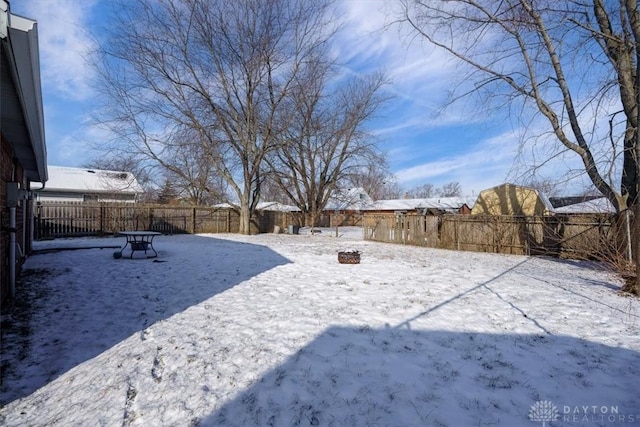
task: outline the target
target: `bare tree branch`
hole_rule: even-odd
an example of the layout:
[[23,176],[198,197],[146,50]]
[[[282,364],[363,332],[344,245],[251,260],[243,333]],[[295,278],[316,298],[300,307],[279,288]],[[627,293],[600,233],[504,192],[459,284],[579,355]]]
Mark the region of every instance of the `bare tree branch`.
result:
[[[568,149],[582,160],[582,169],[598,191],[608,198],[619,212],[633,206],[640,218],[640,69],[640,14],[636,0],[620,0],[616,1],[592,0],[560,2],[549,0],[449,0],[403,0],[400,21],[410,26],[416,35],[449,53],[469,68],[468,80],[474,83],[473,87],[462,91],[464,95],[483,91],[491,100],[502,96],[510,104],[517,101],[533,107],[522,111],[543,117],[554,136],[557,147],[556,154]],[[640,269],[640,226],[635,235],[636,270]],[[636,287],[640,294],[640,276]],[[619,113],[623,120],[614,120]]]
[[[309,59],[325,49],[336,28],[330,12],[331,1],[245,0],[229,2],[220,0],[122,0],[116,10],[116,21],[112,28],[113,33],[101,51],[101,85],[107,104],[103,121],[118,138],[118,143],[130,145],[133,151],[154,161],[191,184],[196,184],[196,159],[206,158],[216,175],[223,178],[232,194],[229,201],[239,205],[241,216],[241,232],[249,233],[251,216],[260,197],[265,157],[280,144],[286,126],[281,115],[299,75],[308,65]],[[181,138],[185,128],[191,131],[189,139]]]
[[303,213],[310,216],[311,225],[316,225],[320,214],[340,182],[348,182],[350,178],[379,157],[374,138],[364,132],[363,127],[385,100],[379,91],[385,83],[384,75],[379,74],[366,77],[351,78],[344,82],[335,83],[329,79],[333,76],[333,63],[318,58],[308,74],[302,75],[293,91],[294,95],[287,116],[292,117],[279,149],[268,160],[276,180],[282,189]]

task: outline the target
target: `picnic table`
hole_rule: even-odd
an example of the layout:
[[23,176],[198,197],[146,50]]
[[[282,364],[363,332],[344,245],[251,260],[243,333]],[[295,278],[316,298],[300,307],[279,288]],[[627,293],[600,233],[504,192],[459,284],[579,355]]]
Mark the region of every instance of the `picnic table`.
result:
[[117,234],[124,236],[126,239],[126,243],[119,251],[114,253],[114,258],[121,258],[123,252],[128,245],[131,250],[130,258],[132,258],[135,251],[144,251],[146,256],[147,251],[152,251],[154,255],[147,255],[147,258],[153,258],[159,256],[153,246],[153,241],[154,237],[162,234],[162,233],[151,231],[122,231]]

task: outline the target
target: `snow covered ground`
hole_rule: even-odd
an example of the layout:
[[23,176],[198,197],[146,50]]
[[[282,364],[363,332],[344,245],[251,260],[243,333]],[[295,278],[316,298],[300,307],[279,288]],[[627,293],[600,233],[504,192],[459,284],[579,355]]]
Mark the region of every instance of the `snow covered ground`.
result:
[[[330,229],[314,236],[304,229],[301,235],[195,235],[159,236],[154,242],[159,258],[113,259],[113,249],[85,249],[50,252],[28,258],[14,311],[2,316],[2,370],[0,426],[152,426],[239,425],[507,426],[640,425],[640,301],[617,293],[622,282],[595,264],[574,261],[437,250],[362,241],[360,229],[341,229],[339,238]],[[58,240],[38,243],[38,249],[119,245],[124,238]],[[358,250],[363,255],[360,265],[338,264],[337,251]]]

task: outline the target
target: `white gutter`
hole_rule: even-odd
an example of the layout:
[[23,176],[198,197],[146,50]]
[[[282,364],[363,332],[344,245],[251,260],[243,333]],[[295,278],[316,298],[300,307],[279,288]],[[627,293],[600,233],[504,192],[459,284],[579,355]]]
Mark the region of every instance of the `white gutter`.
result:
[[5,0],[0,0],[0,35],[6,48],[6,56],[9,63],[9,68],[8,72],[11,76],[22,111],[24,123],[28,134],[32,154],[22,156],[18,152],[18,159],[25,167],[25,160],[35,163],[25,168],[25,176],[29,181],[42,182],[48,179],[46,159],[47,157],[45,141],[44,118],[41,86],[37,21],[11,14],[9,2]]
[[8,34],[8,28],[9,24],[8,22],[9,16],[8,11],[9,7],[8,3],[4,0],[0,0],[0,38],[6,38]]

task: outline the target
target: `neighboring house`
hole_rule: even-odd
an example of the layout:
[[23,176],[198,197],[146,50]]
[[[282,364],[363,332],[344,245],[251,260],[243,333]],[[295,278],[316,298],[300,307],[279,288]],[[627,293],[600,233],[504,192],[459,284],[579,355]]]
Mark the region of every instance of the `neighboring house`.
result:
[[416,199],[394,199],[373,201],[367,193],[361,188],[336,191],[325,208],[324,215],[342,214],[341,224],[348,225],[357,225],[359,220],[359,214],[366,214],[376,213],[387,214],[416,213],[422,215],[461,214],[469,214],[476,198],[466,197],[443,197]]
[[499,215],[533,216],[536,215],[550,215],[554,213],[554,209],[550,201],[543,193],[536,189],[507,183],[499,186],[484,190],[480,192],[472,210],[472,214]]
[[10,13],[8,1],[0,0],[0,183],[0,301],[15,297],[16,276],[25,255],[31,251],[32,234],[31,223],[33,212],[31,198],[32,182],[44,183],[47,179],[47,164],[40,76],[37,22]]
[[316,221],[315,225],[320,227],[347,226],[351,226],[360,225],[364,211],[373,204],[373,200],[363,188],[357,187],[355,188],[341,189],[337,189],[333,191],[326,204]]
[[[296,206],[288,205],[283,204],[278,202],[258,202],[255,209],[259,211],[266,211],[289,212],[299,212],[300,210]],[[228,203],[221,203],[213,205],[214,208],[227,209],[238,209],[239,206]]]
[[297,206],[287,205],[277,202],[259,202],[256,207],[257,210],[269,211],[284,212],[300,212],[300,210]]
[[375,201],[372,206],[366,209],[367,213],[416,213],[428,215],[455,214],[470,214],[476,200],[476,197],[433,197],[435,198],[401,199],[392,199]]
[[[369,207],[374,203],[367,193],[361,188],[355,188],[351,189],[346,189],[336,190],[329,199],[322,214],[329,215],[333,214],[337,211],[351,213],[360,212]],[[270,201],[265,202],[259,202],[255,210],[289,212],[301,212],[297,206],[287,205],[278,202]],[[219,208],[234,208],[233,204],[225,203],[213,205]]]
[[50,201],[73,202],[135,202],[143,190],[132,173],[120,171],[113,171],[83,168],[48,166],[49,180],[44,188],[36,191],[38,202]]
[[555,208],[555,212],[559,214],[615,214],[616,210],[612,203],[604,197],[599,198],[572,204],[561,207]]
[[335,190],[330,197],[326,205],[324,210],[326,214],[331,214],[337,211],[343,213],[360,213],[373,205],[373,201],[364,189],[357,187],[359,188],[339,189]]

